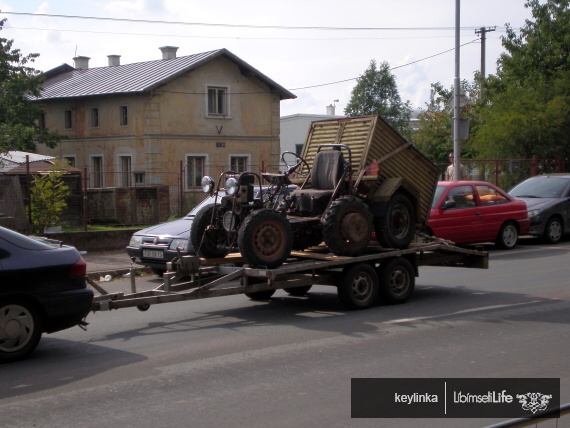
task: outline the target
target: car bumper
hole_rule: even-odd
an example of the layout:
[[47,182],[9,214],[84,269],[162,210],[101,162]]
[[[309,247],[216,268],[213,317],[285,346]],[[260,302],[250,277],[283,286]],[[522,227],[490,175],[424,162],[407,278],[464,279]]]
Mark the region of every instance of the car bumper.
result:
[[93,292],[91,289],[85,288],[83,289],[72,290],[35,295],[34,297],[42,306],[46,315],[44,329],[47,333],[51,333],[75,326],[81,322],[88,314],[92,310]]
[[[175,251],[162,248],[142,247],[138,248],[130,247],[126,247],[127,253],[137,264],[153,268],[166,269],[166,263],[178,257],[178,253]],[[163,257],[149,257],[145,255],[145,250],[152,253],[160,253]],[[193,252],[189,253],[190,252],[182,251],[181,255],[195,254]]]

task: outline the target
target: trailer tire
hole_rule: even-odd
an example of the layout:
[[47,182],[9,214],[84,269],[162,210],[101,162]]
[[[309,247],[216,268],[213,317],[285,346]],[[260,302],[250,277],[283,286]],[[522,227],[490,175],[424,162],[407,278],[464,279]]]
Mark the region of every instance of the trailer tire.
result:
[[0,362],[10,362],[20,360],[27,357],[37,346],[40,340],[42,333],[42,325],[41,318],[34,305],[29,302],[15,299],[5,299],[0,302],[0,331],[2,331],[2,338],[0,338]]
[[406,302],[411,296],[415,287],[415,272],[412,263],[404,257],[394,257],[381,265],[379,269],[380,285],[380,294],[383,300],[391,304],[400,304]]
[[370,307],[375,304],[378,298],[379,286],[378,276],[375,269],[369,263],[358,263],[344,268],[341,276],[337,285],[339,299],[343,305],[349,309],[365,309]]
[[335,255],[344,256],[356,256],[360,254],[365,250],[369,243],[371,238],[373,229],[372,216],[368,207],[362,200],[353,196],[344,196],[334,201],[325,215],[324,219],[323,232],[324,240],[327,246]]
[[265,290],[267,291],[249,292],[245,292],[244,294],[250,299],[256,301],[265,301],[270,299],[274,294],[276,290]]
[[271,269],[276,268],[283,264],[291,253],[293,238],[291,227],[287,219],[279,213],[270,209],[259,209],[249,214],[243,222],[238,233],[238,247],[245,262],[252,267],[265,267]]
[[211,223],[212,215],[214,209],[214,205],[208,205],[200,210],[195,216],[190,229],[190,240],[192,245],[198,256],[206,258],[223,258],[229,253],[229,249],[217,246],[221,240],[225,240],[225,231],[221,228],[211,228],[207,230]]
[[395,193],[388,203],[385,216],[375,218],[374,224],[377,240],[384,248],[393,248],[402,249],[407,247],[413,239],[415,232],[415,214],[413,206],[408,196],[401,193]]
[[305,296],[307,293],[312,287],[312,285],[307,285],[309,286],[301,286],[289,288],[285,289],[285,290],[289,295],[296,296]]

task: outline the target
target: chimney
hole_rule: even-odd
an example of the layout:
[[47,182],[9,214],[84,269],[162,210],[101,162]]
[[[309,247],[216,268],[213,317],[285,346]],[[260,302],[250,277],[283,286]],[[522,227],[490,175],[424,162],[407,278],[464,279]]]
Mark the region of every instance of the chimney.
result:
[[165,46],[159,48],[162,52],[162,58],[163,60],[172,59],[176,58],[176,54],[178,47],[170,46]]
[[120,55],[108,55],[108,63],[109,67],[120,66]]
[[335,114],[335,106],[331,104],[332,105],[326,106],[326,114],[329,115],[334,116]]
[[89,68],[89,62],[90,58],[88,57],[83,56],[73,57],[74,63],[74,68],[80,70],[85,70]]

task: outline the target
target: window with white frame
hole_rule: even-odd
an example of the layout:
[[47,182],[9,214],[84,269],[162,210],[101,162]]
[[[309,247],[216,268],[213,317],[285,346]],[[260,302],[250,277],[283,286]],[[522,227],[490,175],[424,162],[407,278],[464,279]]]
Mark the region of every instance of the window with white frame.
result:
[[132,181],[131,172],[132,172],[131,165],[131,155],[119,155],[120,174],[121,184],[124,187],[129,187],[132,185]]
[[91,169],[90,179],[91,187],[97,188],[100,187],[104,187],[103,172],[103,157],[99,155],[90,156],[90,171]]
[[207,93],[208,115],[228,115],[227,96],[228,92],[226,87],[208,87]]
[[205,173],[206,160],[206,156],[190,155],[186,157],[186,182],[188,188],[201,186],[201,180]]
[[231,171],[238,172],[238,173],[245,172],[248,168],[248,164],[249,156],[231,156],[230,159],[230,167]]

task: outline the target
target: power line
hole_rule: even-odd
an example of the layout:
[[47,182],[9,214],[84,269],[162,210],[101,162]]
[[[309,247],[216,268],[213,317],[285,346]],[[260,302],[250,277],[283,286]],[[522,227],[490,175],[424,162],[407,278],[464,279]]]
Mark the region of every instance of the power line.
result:
[[[238,28],[268,29],[297,30],[356,31],[423,31],[454,30],[454,27],[344,27],[312,26],[289,26],[267,25],[234,24],[206,23],[178,21],[151,20],[141,19],[117,18],[90,16],[71,15],[36,13],[18,12],[1,12],[5,14],[24,16],[42,17],[53,18],[80,19],[125,22],[151,24],[159,24],[197,26],[221,27]],[[479,27],[463,27],[462,30],[474,30]]]

